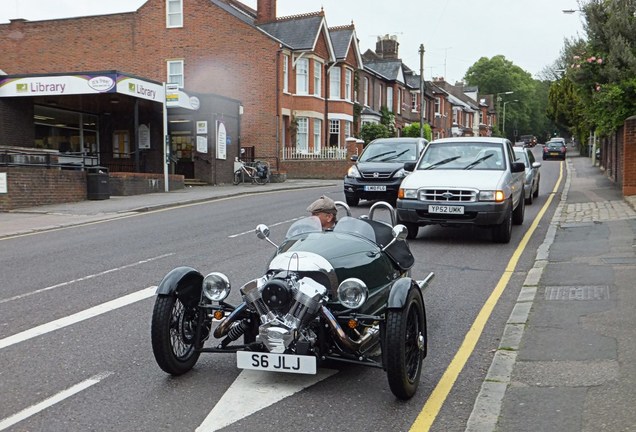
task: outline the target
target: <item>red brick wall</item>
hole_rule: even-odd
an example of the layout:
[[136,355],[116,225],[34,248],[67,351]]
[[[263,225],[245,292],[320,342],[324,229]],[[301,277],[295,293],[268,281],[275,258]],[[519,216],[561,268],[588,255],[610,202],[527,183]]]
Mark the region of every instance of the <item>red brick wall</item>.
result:
[[7,173],[7,194],[0,194],[0,211],[7,211],[13,209],[85,200],[87,196],[85,171],[68,171],[52,169],[30,168],[2,167],[0,171]]
[[3,42],[0,68],[8,74],[116,70],[161,82],[167,80],[166,60],[185,59],[185,89],[197,93],[214,93],[242,101],[244,108],[242,120],[241,146],[259,146],[259,152],[274,155],[276,146],[276,55],[278,43],[233,17],[207,0],[189,0],[184,3],[184,27],[166,29],[165,0],[148,0],[137,12],[34,22],[15,22],[0,26],[0,38]]
[[287,172],[287,178],[292,178],[299,179],[303,178],[312,179],[343,179],[348,169],[352,163],[347,160],[313,160],[309,161],[305,160],[285,160],[281,162],[281,167],[280,172]]
[[623,140],[623,183],[623,195],[626,196],[636,195],[636,116],[632,116],[625,121]]

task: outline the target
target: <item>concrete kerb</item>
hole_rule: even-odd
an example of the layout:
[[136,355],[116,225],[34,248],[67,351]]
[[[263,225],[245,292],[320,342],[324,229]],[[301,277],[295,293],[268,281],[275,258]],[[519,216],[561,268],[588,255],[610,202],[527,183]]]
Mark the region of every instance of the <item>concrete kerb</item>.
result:
[[505,326],[503,334],[498,347],[476,400],[466,426],[465,432],[492,432],[496,430],[505,394],[509,384],[531,308],[535,298],[539,282],[548,261],[549,249],[553,243],[570,186],[571,166],[569,160],[566,164],[567,170],[567,176],[562,195],[543,242],[537,250],[537,254],[533,268],[529,270],[515,305]]

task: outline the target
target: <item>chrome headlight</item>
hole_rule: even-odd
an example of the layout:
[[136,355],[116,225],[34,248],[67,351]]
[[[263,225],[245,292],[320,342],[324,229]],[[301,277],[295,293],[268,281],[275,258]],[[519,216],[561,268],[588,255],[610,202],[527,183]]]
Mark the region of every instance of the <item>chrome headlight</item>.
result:
[[352,165],[349,169],[347,173],[348,178],[349,177],[356,178],[361,178],[360,172],[359,171],[356,165]]
[[341,283],[337,289],[338,299],[341,304],[346,307],[352,309],[356,309],[360,307],[365,303],[368,296],[368,289],[366,285],[362,280],[355,278],[348,278]]
[[418,190],[416,189],[401,189],[399,190],[403,193],[401,194],[401,198],[406,199],[417,199],[418,197]]
[[505,195],[503,191],[499,190],[483,190],[479,192],[479,200],[482,201],[486,201],[503,202],[505,199]]
[[204,278],[202,286],[203,293],[205,297],[212,301],[222,301],[229,295],[231,287],[229,280],[224,274],[217,272],[212,272]]

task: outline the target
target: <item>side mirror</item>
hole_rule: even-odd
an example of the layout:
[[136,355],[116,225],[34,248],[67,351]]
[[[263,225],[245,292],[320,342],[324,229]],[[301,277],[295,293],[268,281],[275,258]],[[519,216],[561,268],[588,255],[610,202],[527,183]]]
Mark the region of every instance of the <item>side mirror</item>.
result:
[[525,171],[525,164],[522,162],[513,162],[511,165],[511,172],[516,173]]
[[539,162],[534,162],[532,165],[533,168],[539,168],[541,167],[541,163]]
[[269,237],[270,231],[267,225],[263,224],[259,224],[256,228],[255,230],[256,234],[259,239],[266,239]]
[[409,172],[413,172],[414,171],[416,166],[416,162],[408,162],[404,163],[404,170]]
[[354,162],[356,162],[358,159],[358,155],[355,155],[355,154],[351,156],[350,160]]

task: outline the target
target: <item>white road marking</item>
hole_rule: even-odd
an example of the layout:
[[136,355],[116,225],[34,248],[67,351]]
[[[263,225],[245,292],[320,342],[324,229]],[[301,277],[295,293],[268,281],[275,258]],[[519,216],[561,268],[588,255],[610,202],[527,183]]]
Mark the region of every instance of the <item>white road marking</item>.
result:
[[[298,217],[269,225],[267,226],[271,227],[281,225],[295,221],[302,218],[303,217]],[[248,234],[252,234],[256,231],[253,229],[248,231],[242,232],[237,234],[229,235],[228,238],[233,238]]]
[[50,290],[70,285],[75,283],[84,281],[118,271],[129,268],[174,255],[176,253],[169,253],[162,255],[142,260],[133,263],[94,274],[85,276],[80,278],[65,282],[22,294],[12,297],[0,300],[0,304],[1,304],[20,299]]
[[113,374],[113,372],[103,372],[92,377],[56,394],[51,397],[44,400],[0,421],[0,432],[56,404],[98,383],[109,376]]
[[50,332],[54,331],[108,312],[131,304],[145,299],[155,295],[157,286],[152,286],[141,290],[113,300],[101,304],[66,317],[55,320],[16,334],[0,340],[0,349],[4,348]]
[[223,428],[239,420],[319,382],[337,373],[337,370],[327,369],[319,369],[317,375],[305,375],[243,370],[234,382],[228,389],[203,422],[196,430],[196,432],[212,432]]

